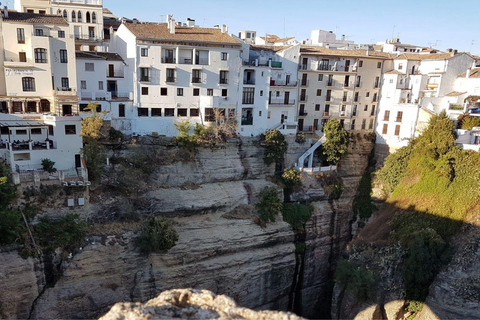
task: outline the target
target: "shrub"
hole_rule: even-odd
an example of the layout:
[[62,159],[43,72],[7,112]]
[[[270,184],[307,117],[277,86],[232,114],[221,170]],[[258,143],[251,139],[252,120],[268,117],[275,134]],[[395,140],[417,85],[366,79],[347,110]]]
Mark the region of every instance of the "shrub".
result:
[[348,152],[348,148],[349,138],[348,132],[341,126],[340,122],[336,119],[330,119],[324,126],[324,133],[327,140],[323,144],[323,152],[326,157],[326,159],[329,163],[338,164],[343,156]]
[[353,208],[354,216],[362,219],[366,219],[370,218],[375,208],[374,203],[373,205],[371,197],[372,187],[372,169],[369,165],[365,171],[360,182],[357,193],[353,203]]
[[0,213],[0,245],[4,245],[11,244],[19,240],[21,232],[24,226],[24,222],[23,222],[21,214],[16,210],[2,210]]
[[184,119],[186,120],[180,120],[174,123],[175,126],[178,132],[176,138],[175,136],[176,143],[188,147],[195,147],[197,144],[197,135],[192,135],[191,132],[193,128],[193,126],[188,119]]
[[56,248],[61,248],[65,250],[68,250],[75,246],[79,245],[85,236],[88,228],[87,224],[79,218],[78,214],[68,214],[58,219],[41,218],[39,223],[34,228],[35,234],[38,240],[38,244],[42,247],[45,252],[54,252]]
[[299,230],[303,231],[305,223],[310,219],[314,210],[313,206],[308,205],[288,203],[283,204],[282,212],[283,220],[292,226],[293,230]]
[[301,176],[300,171],[294,168],[288,168],[290,169],[285,169],[282,175],[282,181],[285,187],[288,188],[293,188],[297,187],[301,185]]
[[357,267],[347,259],[340,259],[337,264],[337,267],[335,273],[335,281],[343,286],[347,291],[351,292],[356,296],[358,300],[365,301],[374,297],[375,291],[375,280],[373,272],[369,270],[359,267]]
[[464,116],[459,122],[461,130],[462,129],[468,130],[472,130],[473,127],[477,127],[480,126],[480,117],[472,116]]
[[278,130],[268,130],[264,135],[264,141],[265,151],[264,160],[265,164],[269,165],[273,163],[279,164],[283,162],[286,151],[287,151],[288,145],[283,134]]
[[98,140],[92,139],[87,139],[87,141],[84,145],[82,151],[85,158],[86,164],[88,169],[89,177],[90,181],[99,181],[104,171],[105,155],[105,147],[101,144],[100,144]]
[[109,132],[109,139],[112,140],[121,140],[123,139],[123,135],[121,131],[116,129],[112,127],[110,127]]
[[275,187],[265,187],[260,193],[260,202],[255,206],[257,210],[260,214],[260,217],[264,222],[275,221],[275,216],[282,212],[282,203],[277,190]]
[[151,216],[141,224],[140,234],[135,242],[142,252],[148,254],[153,252],[157,253],[166,251],[173,247],[178,239],[178,235],[173,225],[173,221],[167,218]]
[[41,160],[41,163],[43,170],[49,173],[53,173],[57,171],[57,170],[58,169],[54,168],[55,162],[47,158]]
[[10,206],[11,202],[16,196],[16,186],[12,184],[10,171],[8,167],[0,160],[0,211],[5,210]]
[[399,149],[396,152],[391,154],[385,159],[384,166],[378,171],[377,176],[379,180],[383,185],[384,190],[388,193],[392,193],[393,191],[403,178],[406,174],[407,168],[412,152],[412,143],[407,146]]
[[296,142],[300,144],[304,144],[306,142],[306,138],[304,133],[297,133],[295,141]]

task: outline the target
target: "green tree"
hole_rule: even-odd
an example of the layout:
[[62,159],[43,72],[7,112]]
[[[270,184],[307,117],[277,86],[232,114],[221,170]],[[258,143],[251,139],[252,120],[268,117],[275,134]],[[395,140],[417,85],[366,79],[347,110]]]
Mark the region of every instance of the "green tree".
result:
[[282,203],[280,198],[278,195],[278,190],[274,187],[266,187],[259,193],[260,202],[255,206],[259,213],[260,213],[260,217],[264,222],[275,221],[275,216],[282,212]]
[[5,210],[9,207],[11,202],[16,196],[16,186],[13,185],[11,179],[11,175],[10,171],[8,167],[4,162],[0,161],[0,211]]
[[57,170],[58,169],[54,168],[55,162],[47,158],[45,158],[41,160],[41,163],[43,170],[49,173],[53,173],[57,171]]
[[142,252],[147,254],[152,252],[159,253],[168,250],[173,247],[178,239],[178,235],[173,225],[173,221],[167,218],[151,216],[146,220],[143,223],[140,229],[140,234],[137,239],[136,242]]
[[341,126],[340,122],[336,119],[331,119],[324,125],[324,133],[327,140],[323,145],[323,153],[326,157],[326,159],[329,163],[338,164],[343,156],[348,152],[348,147],[349,139],[348,132]]
[[384,190],[389,193],[392,193],[396,187],[400,182],[406,174],[408,163],[412,153],[412,142],[408,146],[400,148],[395,152],[391,154],[385,159],[384,166],[379,170],[377,174],[377,178],[382,182]]
[[281,165],[283,163],[284,157],[288,147],[288,145],[283,134],[278,130],[268,130],[264,135],[264,141],[265,151],[264,160],[265,164],[269,165],[273,163],[277,165]]
[[301,176],[300,171],[294,168],[287,168],[289,169],[285,169],[282,175],[282,181],[285,186],[285,187],[290,189],[295,188],[301,185]]
[[95,139],[106,138],[102,131],[103,125],[104,127],[104,122],[103,118],[106,113],[105,111],[99,112],[96,111],[98,106],[98,102],[94,103],[90,102],[85,110],[91,112],[92,114],[86,117],[82,120],[82,124],[81,135],[82,137],[87,138]]
[[79,218],[78,214],[68,214],[58,219],[40,218],[40,222],[34,227],[34,233],[39,243],[45,252],[53,252],[57,248],[70,249],[75,246],[79,245],[86,234],[88,227],[86,223]]
[[436,160],[441,156],[446,154],[451,150],[456,147],[456,136],[454,130],[454,123],[447,116],[445,111],[444,111],[438,115],[435,115],[430,118],[428,126],[417,140],[415,144],[416,149],[419,153]]
[[472,116],[465,116],[461,121],[461,129],[470,130],[472,130],[473,127],[477,127],[480,126],[480,117]]

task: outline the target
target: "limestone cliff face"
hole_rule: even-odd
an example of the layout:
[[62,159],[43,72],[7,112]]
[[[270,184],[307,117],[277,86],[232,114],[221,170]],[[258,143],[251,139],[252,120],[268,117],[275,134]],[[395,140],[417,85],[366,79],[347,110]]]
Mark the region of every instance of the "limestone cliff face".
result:
[[[267,177],[273,174],[273,168],[264,166],[262,148],[256,146],[252,140],[244,139],[242,143],[229,143],[223,148],[201,149],[194,163],[177,163],[159,168],[152,177],[150,190],[141,197],[155,213],[175,217],[179,240],[174,247],[164,254],[141,255],[134,244],[135,232],[126,232],[118,235],[89,237],[87,245],[64,264],[63,275],[54,285],[42,291],[42,275],[40,263],[32,260],[22,260],[15,252],[0,253],[0,262],[10,254],[17,271],[9,273],[0,282],[0,293],[10,288],[16,296],[22,297],[22,307],[15,305],[4,306],[6,300],[2,295],[3,312],[11,317],[27,317],[30,312],[33,319],[70,318],[92,318],[104,313],[116,302],[143,302],[155,297],[162,291],[174,288],[186,288],[205,289],[232,297],[241,306],[255,309],[298,310],[306,317],[317,318],[329,311],[331,286],[331,264],[349,240],[350,232],[351,206],[358,182],[366,165],[366,156],[370,151],[371,143],[354,144],[355,152],[342,163],[345,192],[338,201],[329,201],[320,185],[314,181],[303,191],[314,195],[315,200],[313,217],[306,225],[304,258],[300,262],[294,245],[297,239],[290,226],[279,217],[275,223],[269,223],[264,230],[250,218],[228,219],[223,216],[238,205],[254,205],[258,200],[258,194],[266,185],[274,185]],[[298,154],[310,147],[289,142],[289,162],[293,162]],[[29,287],[11,285],[20,277],[28,279]],[[93,207],[98,209],[102,204]]]

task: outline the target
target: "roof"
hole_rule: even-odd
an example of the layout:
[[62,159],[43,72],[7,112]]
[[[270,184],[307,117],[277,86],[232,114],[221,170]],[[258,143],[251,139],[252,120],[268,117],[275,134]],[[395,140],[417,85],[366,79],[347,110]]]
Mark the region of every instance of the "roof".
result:
[[47,24],[60,25],[64,25],[68,26],[68,22],[61,16],[53,15],[45,15],[30,13],[17,12],[13,12],[9,11],[8,14],[8,18],[4,17],[3,20],[9,22],[21,22],[33,24]]
[[97,59],[111,61],[119,61],[124,62],[123,58],[118,54],[117,53],[103,52],[92,52],[80,51],[76,51],[76,58],[79,59]]
[[104,7],[102,10],[103,12],[103,14],[113,14],[109,9]]
[[291,46],[265,46],[255,45],[251,45],[251,50],[258,51],[270,51],[276,53],[276,52],[280,52],[287,49],[293,47]]
[[295,37],[291,37],[281,38],[276,35],[268,35],[265,37],[259,37],[263,40],[268,43],[283,42],[293,39],[295,39]]
[[[471,73],[469,78],[480,78],[480,69],[473,69],[472,68]],[[466,72],[462,74],[458,77],[461,78],[465,78],[466,76]]]
[[303,55],[321,55],[334,56],[347,57],[368,58],[391,59],[395,56],[388,53],[373,51],[369,51],[367,56],[367,50],[362,50],[358,49],[352,50],[335,50],[320,46],[300,46],[300,53]]
[[215,28],[182,27],[176,26],[175,29],[175,33],[170,33],[168,28],[167,23],[123,23],[138,39],[145,40],[170,41],[187,41],[201,43],[214,43],[219,44],[240,45],[240,42],[227,33],[222,33],[221,29]]
[[406,74],[396,70],[391,69],[393,70],[386,71],[385,74],[393,74],[400,75],[404,75]]
[[403,53],[396,57],[395,59],[409,60],[442,60],[449,59],[455,56],[456,55],[452,52],[448,52],[444,53],[433,53],[429,54],[409,53]]
[[446,95],[446,96],[451,97],[461,96],[462,95],[468,93],[466,92],[460,92],[454,91],[452,92],[451,92],[447,94]]

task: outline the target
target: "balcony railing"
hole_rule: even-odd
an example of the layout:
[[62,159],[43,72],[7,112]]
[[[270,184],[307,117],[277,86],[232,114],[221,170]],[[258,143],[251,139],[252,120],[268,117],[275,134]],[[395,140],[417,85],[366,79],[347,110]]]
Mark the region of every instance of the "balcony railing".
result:
[[124,78],[124,70],[114,70],[114,72],[113,73],[108,71],[107,73],[107,77],[112,78]]
[[309,114],[307,112],[303,111],[299,111],[299,116],[306,116]]
[[242,117],[241,121],[241,125],[253,125],[253,117],[245,118]]
[[192,83],[201,83],[201,78],[197,77],[192,77]]
[[297,85],[297,81],[292,81],[286,82],[286,80],[271,80],[270,82],[270,86],[288,86],[295,87]]
[[97,36],[94,34],[75,34],[69,36],[72,37],[76,40],[85,41],[92,41],[96,42],[104,40],[101,37]]
[[192,64],[192,59],[190,58],[180,58],[179,60],[179,64]]
[[269,102],[270,105],[295,105],[295,100],[293,99],[270,99]]
[[323,117],[329,117],[330,115],[329,111],[327,111],[323,113]]
[[150,82],[150,77],[146,76],[141,76],[140,78],[140,82]]
[[166,77],[166,82],[169,83],[175,83],[176,81],[176,77]]
[[63,3],[69,3],[80,4],[99,5],[103,5],[103,0],[54,0],[51,2],[56,3],[56,2]]
[[219,84],[228,84],[228,79],[220,79],[219,82]]
[[301,86],[309,86],[309,80],[302,80],[301,82]]
[[331,69],[330,65],[328,64],[326,64],[320,63],[317,68],[317,70],[322,71],[330,71]]
[[308,99],[308,95],[301,95],[300,97],[300,101],[304,102],[305,101]]
[[271,63],[271,67],[274,68],[282,68],[282,62],[274,61],[269,62]]
[[255,85],[255,81],[254,79],[246,80],[246,78],[243,82],[243,84],[254,85]]
[[176,63],[176,59],[172,57],[162,57],[161,62],[164,63]]
[[55,94],[59,96],[76,96],[77,94],[75,88],[65,87],[57,87],[55,91]]
[[209,63],[209,59],[207,58],[198,58],[195,60],[195,64],[200,65],[208,65]]

